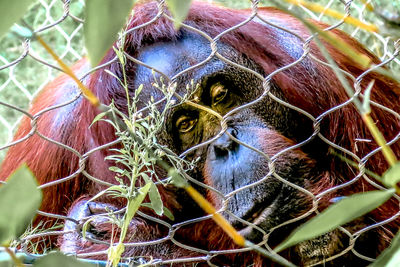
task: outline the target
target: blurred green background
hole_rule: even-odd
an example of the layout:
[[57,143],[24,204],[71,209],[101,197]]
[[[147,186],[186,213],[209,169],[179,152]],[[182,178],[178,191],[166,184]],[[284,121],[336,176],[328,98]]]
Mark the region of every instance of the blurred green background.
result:
[[[0,103],[3,102],[27,110],[30,102],[34,97],[36,92],[42,88],[60,72],[41,63],[37,59],[50,64],[56,65],[53,59],[35,42],[30,43],[29,54],[22,59],[26,45],[23,40],[10,33],[0,39]],[[29,11],[23,20],[35,29],[55,25],[44,30],[40,33],[43,38],[67,64],[71,65],[86,53],[83,46],[82,25],[80,21],[83,17],[84,0],[71,0],[69,6],[71,15],[63,20],[64,8],[63,0],[39,0]],[[394,49],[393,44],[394,38],[374,34],[360,30],[343,23],[339,28],[352,35],[383,60],[389,58]],[[11,139],[22,113],[14,109],[0,104],[0,147],[6,145]],[[351,3],[351,14],[361,20],[382,26],[382,20],[372,12],[368,12],[362,0],[356,0]],[[388,14],[396,16],[400,14],[400,0],[377,0],[371,2],[377,7]],[[310,1],[343,13],[345,6],[341,0],[313,0]],[[246,8],[251,7],[251,2],[243,0],[220,0],[206,2],[215,2],[233,8]],[[312,18],[332,24],[338,21],[331,18],[317,14],[305,9],[305,13]],[[396,70],[400,70],[400,60],[391,62],[390,67]],[[260,1],[260,6],[272,5],[270,1]],[[6,149],[2,149],[0,153],[0,161],[3,159]],[[285,4],[288,9],[292,8],[289,4]]]

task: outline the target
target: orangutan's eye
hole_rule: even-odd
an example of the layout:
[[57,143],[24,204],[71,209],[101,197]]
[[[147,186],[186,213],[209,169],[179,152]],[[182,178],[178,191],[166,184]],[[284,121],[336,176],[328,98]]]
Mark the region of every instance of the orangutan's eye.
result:
[[183,115],[179,117],[176,122],[176,128],[182,133],[186,133],[192,130],[196,124],[198,120],[197,119],[186,115]]
[[220,83],[216,83],[218,84],[213,85],[210,90],[211,102],[212,106],[216,105],[216,104],[220,103],[225,99],[228,94],[228,89],[221,84]]

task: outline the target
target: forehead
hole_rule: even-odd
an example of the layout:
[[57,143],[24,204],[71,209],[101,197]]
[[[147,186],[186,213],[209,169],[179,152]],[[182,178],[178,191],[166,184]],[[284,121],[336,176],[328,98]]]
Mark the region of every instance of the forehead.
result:
[[[186,86],[192,82],[195,84],[204,84],[206,80],[214,75],[222,74],[234,68],[227,63],[217,58],[216,56],[210,57],[212,52],[209,41],[203,37],[192,34],[187,34],[176,40],[165,42],[159,42],[145,47],[139,50],[137,54],[137,59],[145,64],[144,65],[138,64],[136,68],[134,80],[134,88],[138,88],[142,83],[145,88],[150,89],[156,80],[159,82],[160,77],[166,75],[168,78],[163,77],[163,81],[167,84],[169,79],[173,79],[177,84],[177,92],[181,94],[186,92]],[[218,46],[218,53],[231,60],[236,62],[240,57],[239,53],[227,45],[220,43]],[[162,97],[160,92],[151,89],[153,98]]]

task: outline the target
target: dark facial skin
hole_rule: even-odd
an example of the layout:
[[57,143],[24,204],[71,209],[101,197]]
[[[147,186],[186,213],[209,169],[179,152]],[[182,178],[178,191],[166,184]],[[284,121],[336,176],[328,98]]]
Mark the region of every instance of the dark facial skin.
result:
[[[197,89],[191,96],[190,101],[213,111],[211,112],[198,108],[186,102],[179,102],[167,112],[165,127],[158,135],[159,142],[186,159],[197,159],[196,168],[187,174],[198,181],[213,188],[219,192],[207,190],[200,186],[194,185],[216,207],[226,207],[225,217],[246,238],[255,242],[261,241],[266,231],[286,221],[301,215],[310,208],[312,201],[291,185],[307,188],[317,176],[314,171],[314,161],[307,157],[301,150],[295,149],[280,153],[284,149],[294,145],[298,137],[297,133],[305,133],[298,124],[298,114],[263,94],[262,80],[255,75],[214,57],[206,63],[182,74],[184,70],[205,60],[211,53],[209,42],[200,36],[186,35],[174,42],[159,43],[142,48],[134,55],[138,60],[162,73],[153,73],[151,69],[137,65],[128,67],[128,81],[133,91],[143,84],[139,106],[141,109],[152,98],[156,101],[163,98],[164,94],[153,86],[154,81],[164,74],[170,78],[181,72],[174,81],[177,85],[176,93],[183,96],[187,93],[187,84],[199,85]],[[175,223],[203,216],[204,212],[198,206],[184,191],[167,187],[168,194],[174,198],[167,197],[167,201],[174,201],[182,207],[174,213]],[[261,69],[252,61],[226,45],[219,43],[218,52],[228,59],[265,76]],[[69,216],[78,220],[84,215],[105,212],[104,203],[98,204],[82,200],[71,209]],[[86,243],[77,235],[65,235],[62,250],[66,252],[82,250]],[[104,239],[109,228],[102,222],[92,222],[92,235],[103,234],[97,239]],[[140,234],[145,223],[134,220],[130,231],[134,239],[141,241]],[[115,95],[114,101],[123,109],[126,104],[125,93]],[[284,99],[278,87],[272,84],[271,92],[279,98]],[[227,128],[223,133],[220,121],[215,113],[225,117]],[[278,243],[291,231],[284,227],[284,234],[278,234]],[[134,256],[152,252],[142,250],[133,252]],[[67,222],[64,229],[74,229],[75,224]],[[185,243],[185,233],[181,238],[178,231],[175,238]],[[159,251],[169,251],[169,246],[155,249]],[[207,143],[192,149],[192,147],[205,142]],[[243,106],[251,101],[251,105]],[[162,103],[160,109],[164,108]]]
[[[269,173],[269,164],[273,164],[268,158],[295,143],[287,137],[294,137],[297,127],[294,112],[268,97],[263,97],[260,101],[248,107],[238,109],[227,118],[227,132],[213,142],[188,153],[185,158],[200,158],[197,169],[188,175],[216,189],[225,196],[238,189],[238,191],[227,198],[228,209],[231,215],[226,218],[249,238],[258,239],[261,233],[239,222],[239,218],[249,221],[266,230],[298,215],[298,210],[303,210],[311,202],[304,200],[305,196],[278,179],[282,179],[303,186],[308,177],[314,162],[309,159],[300,150],[291,150],[272,160],[276,174]],[[186,85],[192,80],[200,86],[191,99],[195,103],[206,107],[223,116],[232,110],[256,99],[263,94],[262,81],[254,75],[231,65],[214,57],[211,61],[184,74],[177,79],[177,93],[183,96],[186,92]],[[209,140],[221,132],[221,124],[217,117],[209,112],[197,108],[187,103],[181,103],[170,111],[166,123],[166,129],[160,135],[160,139],[179,155],[194,146]],[[176,42],[160,43],[143,48],[136,57],[140,60],[170,77],[206,59],[211,52],[208,41],[200,37],[187,36]],[[143,98],[145,104],[151,96],[156,100],[163,97],[162,93],[150,85],[155,80],[150,69],[138,66],[133,84],[137,87],[143,83],[145,88]],[[230,60],[264,75],[252,61],[225,45],[220,44],[218,52]],[[223,199],[213,192],[208,195],[214,205],[221,206]],[[279,89],[273,87],[273,93],[282,98]],[[248,147],[233,140],[231,136],[254,149]],[[199,217],[199,214],[192,214],[191,217]],[[251,184],[256,185],[239,190]]]
[[[202,37],[185,34],[177,41],[161,42],[141,48],[133,56],[148,66],[159,71],[154,73],[147,67],[139,65],[128,66],[127,77],[132,93],[141,85],[144,87],[140,95],[139,108],[145,107],[150,99],[161,100],[165,95],[153,85],[154,81],[164,75],[163,81],[167,83],[169,77],[176,85],[176,93],[182,96],[188,93],[187,84],[199,85],[191,95],[190,102],[207,108],[213,112],[198,108],[189,102],[181,102],[176,98],[177,104],[168,110],[164,128],[157,136],[158,142],[188,160],[197,159],[196,168],[187,174],[193,178],[217,191],[213,191],[192,183],[216,208],[226,207],[223,215],[245,238],[258,243],[270,229],[306,213],[312,206],[312,199],[301,189],[312,189],[323,175],[324,171],[316,167],[315,153],[309,154],[299,149],[286,149],[311,136],[312,127],[297,113],[274,100],[264,93],[262,82],[256,75],[232,65],[214,56],[206,63],[185,72],[185,70],[207,59],[211,52],[209,42]],[[294,261],[303,264],[312,264],[337,253],[343,249],[340,232],[326,234],[313,240],[305,242],[294,248],[292,255]],[[166,201],[172,205],[176,223],[204,216],[204,212],[197,205],[183,190],[170,186],[162,188]],[[128,235],[131,242],[138,242],[166,237],[168,229],[160,225],[153,225],[155,232],[143,218],[135,218],[131,223]],[[106,212],[107,203],[88,202],[84,199],[75,204],[68,215],[78,221],[87,215]],[[265,73],[251,60],[228,46],[220,43],[217,51],[229,60],[254,71],[265,77]],[[174,257],[176,249],[167,242],[153,247],[134,247],[127,252],[127,256],[154,255],[158,257]],[[209,244],[207,234],[201,237],[191,238],[184,230],[175,232],[174,238],[183,244],[209,250],[226,248],[218,244]],[[91,249],[85,240],[76,234],[64,235],[61,249],[65,252],[87,251]],[[91,224],[90,234],[100,240],[108,240],[112,233],[109,223],[94,219]],[[303,221],[299,221],[274,230],[268,240],[268,244],[273,245],[279,243],[296,227]],[[121,109],[126,110],[125,92],[121,88],[121,94],[114,95],[114,100]],[[313,144],[308,144],[312,148],[300,147],[306,151],[317,151],[317,155],[324,152],[324,147]],[[271,81],[271,93],[281,99],[285,99],[278,87]],[[66,222],[65,229],[75,229],[75,223]],[[221,115],[226,122],[226,131],[222,131]],[[181,256],[188,256],[186,249]],[[112,205],[109,209],[119,209]],[[159,104],[160,109],[164,108],[163,104]],[[333,266],[338,262],[332,262]]]

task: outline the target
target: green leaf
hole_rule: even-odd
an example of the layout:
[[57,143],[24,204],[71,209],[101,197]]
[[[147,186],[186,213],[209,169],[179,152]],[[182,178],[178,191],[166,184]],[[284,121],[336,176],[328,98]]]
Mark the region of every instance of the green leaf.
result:
[[186,19],[187,15],[188,15],[192,0],[167,0],[166,2],[169,10],[172,14],[175,20],[174,25],[176,29],[178,29],[183,21]]
[[116,185],[112,186],[111,186],[106,189],[102,191],[101,191],[94,196],[90,199],[89,198],[88,202],[94,201],[102,196],[107,193],[114,191],[118,192],[122,195],[124,196],[127,195],[128,191],[120,186]]
[[6,184],[0,187],[0,209],[1,213],[0,218],[0,244],[4,244],[12,239],[19,237],[23,233],[34,217],[42,201],[42,193],[37,187],[38,185],[34,176],[25,164],[24,164],[15,171],[9,178]]
[[12,260],[5,261],[1,261],[0,259],[0,267],[13,267],[15,266]]
[[83,239],[86,240],[87,232],[89,232],[89,227],[91,226],[91,222],[95,220],[95,217],[91,217],[91,218],[85,221],[82,227],[82,230],[81,231]]
[[[122,254],[125,250],[125,246],[123,243],[119,243],[116,245],[114,245],[109,248],[108,253],[108,261],[111,261],[113,267],[117,267],[118,266],[121,259],[121,256]],[[109,266],[108,264],[107,266]]]
[[171,181],[172,184],[179,188],[184,188],[188,186],[188,182],[183,178],[175,168],[170,168],[168,171],[168,176],[170,177]]
[[168,208],[164,207],[163,208],[163,213],[166,217],[172,221],[176,220],[175,219],[174,215],[173,214]]
[[96,115],[96,116],[93,120],[89,127],[89,128],[98,121],[100,120],[107,115],[110,111],[108,110],[109,111],[102,112]]
[[284,249],[299,243],[300,242],[314,238],[326,233],[363,215],[371,211],[385,202],[394,194],[395,189],[388,189],[390,190],[373,191],[355,194],[341,200],[328,208],[298,228],[283,242],[275,248],[276,253]]
[[[163,215],[165,216],[172,221],[176,220],[175,219],[173,214],[169,209],[164,206],[163,209]],[[152,209],[152,204],[150,203],[142,203],[141,206],[146,207]]]
[[394,238],[393,238],[389,247],[385,250],[381,254],[369,267],[378,267],[382,266],[389,267],[395,267],[400,266],[400,232],[398,232]]
[[54,252],[56,253],[51,253],[39,259],[35,262],[33,266],[36,267],[48,267],[52,266],[73,267],[89,267],[96,266],[96,265],[83,262],[82,260],[78,260],[71,256],[67,256],[63,254],[60,252]]
[[84,28],[85,44],[91,64],[93,67],[100,63],[100,62],[117,38],[117,34],[125,24],[128,16],[134,4],[134,0],[86,0],[85,17]]
[[36,1],[31,0],[27,0],[9,1],[1,0],[0,3],[0,16],[1,20],[0,27],[0,38],[4,35],[15,22],[19,21],[29,8],[31,4]]
[[163,215],[163,203],[157,187],[146,173],[143,173],[141,174],[146,183],[150,183],[151,185],[149,191],[149,196],[151,203],[151,207],[156,213],[156,214],[160,216]]
[[127,218],[129,218],[128,222],[129,221],[133,218],[140,206],[147,194],[150,188],[151,184],[151,183],[152,182],[148,183],[144,186],[138,190],[138,194],[137,195],[132,201],[128,202],[127,213]]
[[150,188],[149,193],[149,197],[151,202],[152,208],[156,213],[157,215],[161,216],[163,213],[163,202],[161,198],[161,196],[156,185],[153,183],[152,182]]
[[116,173],[123,174],[125,170],[124,170],[120,168],[115,166],[111,166],[110,168],[109,166],[109,170]]
[[362,102],[363,112],[365,114],[369,114],[371,112],[370,103],[370,97],[371,91],[374,85],[375,81],[376,80],[372,80],[368,85],[369,86],[365,89],[363,103]]
[[144,87],[144,86],[145,85],[141,84],[139,86],[135,91],[135,97],[138,97],[142,91]]
[[388,169],[383,175],[382,178],[384,184],[388,186],[393,187],[400,181],[400,162],[396,162],[396,164]]

